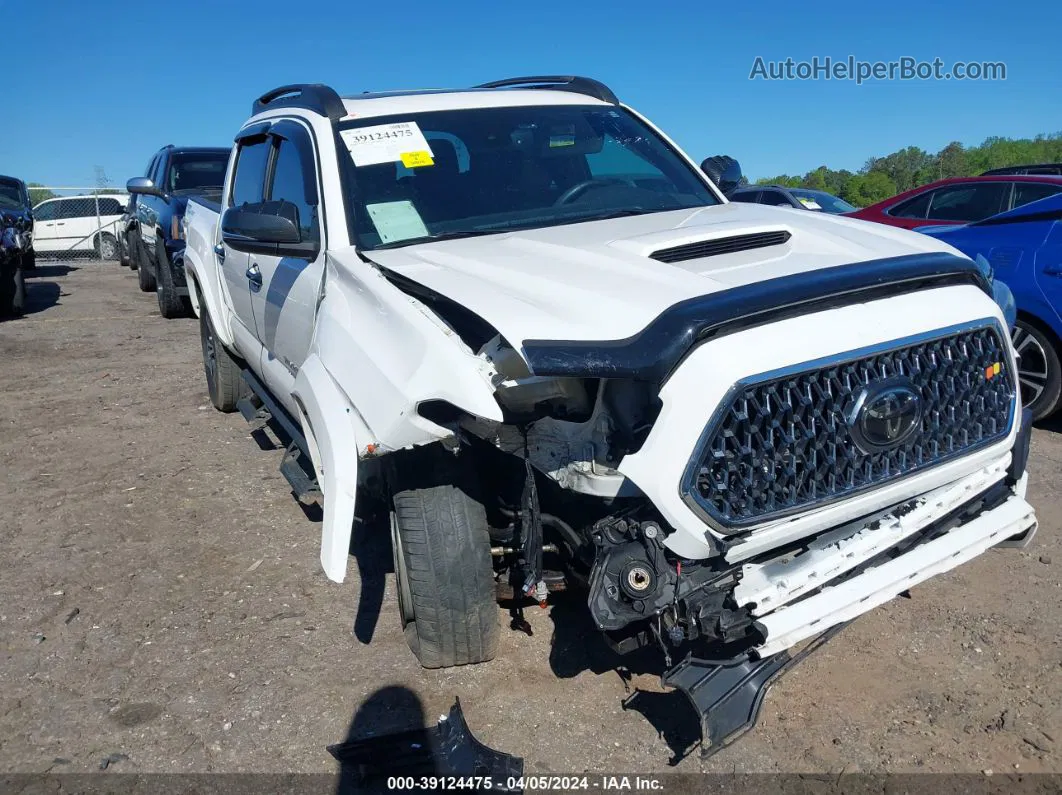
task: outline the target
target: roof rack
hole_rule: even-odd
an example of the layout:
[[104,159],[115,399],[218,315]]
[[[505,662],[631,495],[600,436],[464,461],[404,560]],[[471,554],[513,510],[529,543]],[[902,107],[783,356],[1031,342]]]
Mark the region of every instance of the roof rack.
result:
[[252,115],[276,108],[290,107],[307,109],[326,116],[333,121],[340,119],[346,115],[347,111],[341,98],[331,87],[323,84],[291,84],[276,88],[262,95],[253,104]]
[[538,76],[516,77],[494,81],[475,86],[477,88],[498,88],[518,86],[562,90],[587,95],[611,104],[619,104],[619,100],[613,92],[604,84],[591,78],[576,76]]

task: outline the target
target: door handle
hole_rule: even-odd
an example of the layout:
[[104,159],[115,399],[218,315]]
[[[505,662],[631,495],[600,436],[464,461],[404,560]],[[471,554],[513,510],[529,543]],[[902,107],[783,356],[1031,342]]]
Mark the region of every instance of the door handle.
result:
[[1045,267],[1043,271],[1044,275],[1055,277],[1062,277],[1062,263],[1059,264]]
[[262,285],[262,276],[259,268],[256,263],[252,263],[246,270],[245,274],[250,284],[252,291],[258,291]]
[[219,262],[223,264],[225,259],[225,249],[223,244],[219,243],[214,246],[213,250]]
[[64,222],[58,222],[54,225],[59,226],[63,225],[66,223]]

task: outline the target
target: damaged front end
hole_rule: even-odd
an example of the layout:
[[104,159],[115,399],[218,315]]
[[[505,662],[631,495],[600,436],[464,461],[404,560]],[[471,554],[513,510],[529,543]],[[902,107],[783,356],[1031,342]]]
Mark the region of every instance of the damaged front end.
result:
[[596,523],[593,533],[597,554],[590,578],[589,607],[596,624],[616,651],[624,654],[645,646],[659,647],[666,663],[661,685],[683,691],[699,716],[702,755],[716,753],[754,725],[763,699],[772,682],[862,614],[935,575],[951,569],[995,546],[1026,546],[1036,532],[1036,515],[1024,499],[1030,418],[1026,411],[1015,449],[967,477],[876,514],[781,549],[736,562],[728,562],[740,544],[711,560],[689,561],[675,557],[660,543],[665,533],[659,521],[616,517]]

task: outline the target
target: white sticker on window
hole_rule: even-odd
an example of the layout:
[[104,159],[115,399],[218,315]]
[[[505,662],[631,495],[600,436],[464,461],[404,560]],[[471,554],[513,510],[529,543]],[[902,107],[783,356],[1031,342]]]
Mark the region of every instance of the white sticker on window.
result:
[[416,122],[401,122],[339,131],[356,167],[400,161],[403,154],[426,152],[431,158],[434,154]]
[[427,236],[428,231],[416,209],[410,201],[404,200],[366,205],[368,213],[380,236],[382,243],[406,240]]
[[809,198],[799,198],[800,203],[806,208],[810,210],[821,210],[822,208],[820,204],[814,200]]

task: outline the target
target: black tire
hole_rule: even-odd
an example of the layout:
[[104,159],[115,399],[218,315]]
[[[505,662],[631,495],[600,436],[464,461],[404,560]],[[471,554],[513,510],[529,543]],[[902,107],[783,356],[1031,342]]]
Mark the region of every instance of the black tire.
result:
[[170,263],[161,240],[157,245],[159,260],[157,272],[158,276],[156,292],[160,313],[165,319],[172,319],[182,317],[186,317],[185,304],[181,297],[177,293],[173,285],[173,276]]
[[1019,356],[1018,375],[1024,405],[1032,411],[1034,422],[1046,418],[1058,409],[1062,395],[1062,365],[1054,338],[1037,325],[1024,318],[1019,318],[1013,331],[1014,345]]
[[118,258],[118,244],[117,239],[111,234],[105,232],[97,236],[94,244],[96,253],[98,259],[108,261],[114,260]]
[[236,410],[238,401],[250,393],[250,388],[242,377],[240,363],[234,358],[217,338],[210,317],[203,306],[200,318],[200,327],[205,375],[211,402],[217,410],[228,413]]
[[16,297],[18,290],[18,284],[21,272],[20,268],[10,268],[0,265],[0,318],[12,317],[17,314],[15,307]]
[[400,618],[407,643],[424,668],[441,668],[489,661],[496,655],[499,639],[498,613],[486,513],[482,505],[454,486],[443,485],[399,492],[393,498],[392,529]]
[[157,285],[155,275],[149,274],[142,263],[137,269],[138,279],[138,284],[141,291],[146,292],[152,292],[157,289]]

